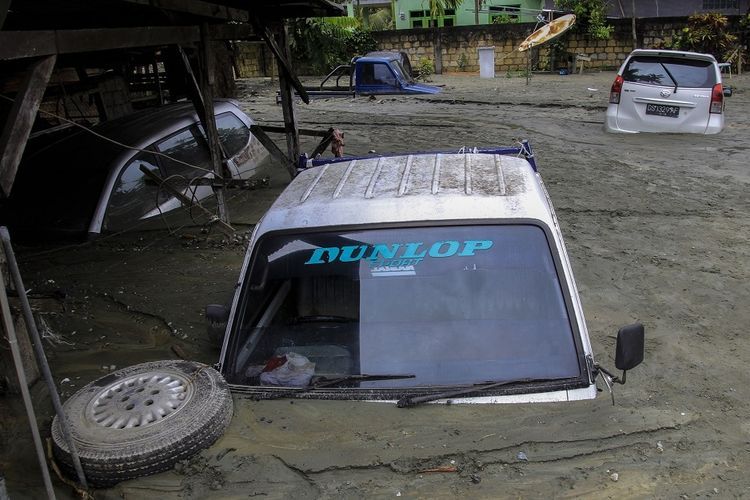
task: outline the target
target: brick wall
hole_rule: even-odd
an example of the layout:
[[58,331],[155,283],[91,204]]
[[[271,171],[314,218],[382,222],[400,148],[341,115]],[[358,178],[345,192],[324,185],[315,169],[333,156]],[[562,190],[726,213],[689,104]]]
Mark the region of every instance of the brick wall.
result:
[[[414,67],[423,58],[431,59],[437,72],[479,71],[477,47],[495,46],[495,74],[523,70],[527,67],[527,54],[515,50],[534,28],[534,23],[471,26],[431,29],[418,29],[372,32],[381,50],[402,50],[408,53]],[[591,61],[585,63],[585,69],[617,69],[633,48],[630,19],[613,19],[608,22],[615,27],[612,37],[608,40],[592,40],[584,34],[572,31],[564,35],[565,53],[557,56],[557,60],[550,62],[552,55],[548,45],[533,49],[530,55],[533,69],[557,69],[570,66],[574,54],[581,53],[591,57]],[[637,19],[637,34],[640,48],[656,48],[671,41],[675,34],[686,25],[687,18],[662,18]],[[730,16],[730,20],[737,21]]]

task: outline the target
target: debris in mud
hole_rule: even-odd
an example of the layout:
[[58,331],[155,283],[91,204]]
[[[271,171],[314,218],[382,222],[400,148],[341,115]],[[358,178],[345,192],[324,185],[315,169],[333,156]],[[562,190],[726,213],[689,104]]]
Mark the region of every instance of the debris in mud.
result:
[[442,467],[437,467],[426,469],[421,470],[418,472],[423,473],[449,473],[456,472],[458,471],[457,467],[453,466],[440,466]]
[[181,359],[185,360],[188,359],[187,355],[182,347],[178,344],[173,344],[172,346],[171,344],[171,349],[174,353],[176,355]]
[[619,479],[619,474],[616,472],[615,472],[610,475],[610,479],[614,482],[617,482]]
[[526,454],[522,451],[519,451],[517,455],[517,459],[520,461],[528,461],[528,458]]
[[481,482],[481,478],[479,475],[475,474],[470,474],[470,478],[473,484],[478,484]]

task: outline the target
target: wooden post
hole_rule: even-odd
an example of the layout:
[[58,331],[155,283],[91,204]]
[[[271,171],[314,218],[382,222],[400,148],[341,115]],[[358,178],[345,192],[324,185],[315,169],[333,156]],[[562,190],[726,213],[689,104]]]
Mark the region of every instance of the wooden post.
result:
[[154,81],[157,89],[159,106],[164,105],[164,95],[160,79],[159,73],[158,60],[155,52],[153,55],[153,60],[152,64],[154,75]]
[[436,27],[431,30],[433,30],[433,44],[434,62],[434,66],[435,74],[442,74],[442,61],[441,30]]
[[[101,94],[101,93],[98,89],[92,93],[93,97],[96,108],[99,115],[99,121],[102,122],[106,121],[109,118],[106,111]],[[87,86],[90,84],[90,80],[86,71],[85,68],[78,66],[76,70],[80,82]],[[64,101],[64,95],[63,97],[63,103]]]
[[56,62],[56,56],[52,55],[34,60],[29,69],[26,76],[19,89],[1,135],[0,136],[0,187],[6,196],[10,194],[18,167],[42,99]]
[[0,29],[2,29],[5,20],[8,12],[9,11],[10,1],[12,0],[0,0]]
[[[300,152],[299,139],[299,134],[294,109],[293,95],[291,81],[282,61],[277,57],[277,63],[279,67],[279,78],[281,102],[285,126],[288,158],[294,163],[299,157]],[[289,51],[286,33],[286,28],[282,22],[276,26],[276,32],[277,44],[282,51],[285,59],[289,61]]]
[[636,4],[635,0],[632,0],[632,11],[631,26],[633,42],[633,48],[634,50],[638,48],[637,34],[636,27]]
[[[217,130],[213,100],[215,79],[213,53],[208,35],[208,25],[204,23],[201,27],[201,59],[202,63],[201,74],[201,84],[200,89],[204,108],[203,117],[203,125],[207,136],[213,169],[216,176],[223,179],[224,175],[222,163],[223,153]],[[224,186],[214,188],[217,199],[220,221],[229,224],[229,216],[226,204]]]
[[[15,328],[19,350],[27,383],[32,385],[39,377],[39,372],[24,321],[15,311],[11,311],[11,316],[8,320]],[[10,340],[6,331],[2,350],[0,348],[0,385],[5,385],[10,392],[16,394],[21,393],[21,389],[14,367],[14,362],[6,343]],[[9,275],[5,252],[0,250],[0,273],[3,276],[2,281],[12,287],[12,281]]]

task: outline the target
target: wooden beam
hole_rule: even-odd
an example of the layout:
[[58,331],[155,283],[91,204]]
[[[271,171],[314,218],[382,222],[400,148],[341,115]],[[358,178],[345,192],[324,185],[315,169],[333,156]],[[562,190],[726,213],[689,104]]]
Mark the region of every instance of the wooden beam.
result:
[[287,157],[286,155],[265,132],[261,126],[257,125],[250,125],[251,132],[269,152],[272,156],[284,166],[290,174],[293,179],[296,174],[296,164]]
[[212,24],[208,26],[208,38],[212,40],[235,40],[258,41],[263,41],[262,37],[258,34],[252,26],[248,24]]
[[[0,31],[0,60],[8,60],[57,54],[67,54],[154,46],[175,45],[187,45],[201,41],[200,28],[196,26],[158,26],[154,27],[145,27],[44,31]],[[209,39],[224,40],[254,39],[258,38],[250,26],[241,24],[212,25],[209,29]]]
[[[304,87],[295,74],[287,57],[286,42],[286,38],[285,34],[283,35],[284,41],[283,47],[280,47],[272,33],[266,26],[262,26],[257,18],[251,16],[250,20],[253,27],[259,35],[260,34],[275,56],[280,69],[280,77],[285,76],[289,81],[291,85],[297,92],[302,100],[309,105],[309,96]],[[280,30],[284,32],[283,23]]]
[[57,31],[56,36],[59,53],[85,52],[139,47],[189,43],[199,40],[200,32],[198,26],[176,26],[172,27],[115,28]]
[[247,22],[248,18],[248,13],[244,10],[232,8],[227,6],[200,0],[124,0],[122,1],[143,5],[147,5],[166,10],[181,12],[204,17],[232,21]]
[[[298,131],[300,135],[312,136],[323,137],[327,136],[330,132],[330,130],[322,130],[304,129],[300,128]],[[286,133],[286,129],[284,127],[263,125],[259,125],[259,127],[268,133]]]
[[19,164],[45,91],[56,62],[56,56],[52,55],[34,61],[29,68],[17,94],[0,137],[0,188],[6,197],[10,194]]
[[314,159],[319,155],[323,153],[330,144],[333,139],[334,135],[334,129],[330,127],[326,134],[310,155],[310,157]]

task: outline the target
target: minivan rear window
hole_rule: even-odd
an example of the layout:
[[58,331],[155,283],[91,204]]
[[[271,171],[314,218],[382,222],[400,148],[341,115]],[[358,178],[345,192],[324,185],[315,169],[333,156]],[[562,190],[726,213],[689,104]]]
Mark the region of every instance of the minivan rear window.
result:
[[646,84],[661,86],[699,88],[710,88],[717,84],[714,65],[711,61],[677,58],[640,56],[632,57],[623,72],[623,79],[627,82]]

